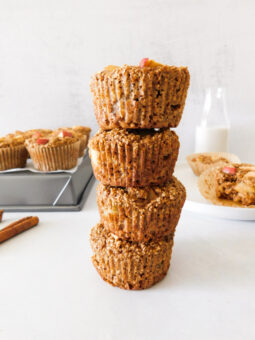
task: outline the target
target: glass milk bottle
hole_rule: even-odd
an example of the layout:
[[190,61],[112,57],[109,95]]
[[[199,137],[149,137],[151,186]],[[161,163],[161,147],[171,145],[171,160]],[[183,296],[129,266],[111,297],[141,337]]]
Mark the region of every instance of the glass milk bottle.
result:
[[225,99],[225,88],[208,88],[206,91],[204,106],[201,120],[200,125],[196,126],[195,147],[195,152],[223,152],[228,150],[228,137],[230,125],[226,108]]

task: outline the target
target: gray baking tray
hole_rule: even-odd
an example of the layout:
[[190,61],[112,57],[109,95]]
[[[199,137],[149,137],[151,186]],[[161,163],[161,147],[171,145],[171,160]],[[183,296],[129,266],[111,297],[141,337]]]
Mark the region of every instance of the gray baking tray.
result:
[[63,172],[55,173],[35,173],[25,170],[21,172],[13,172],[0,174],[0,208],[10,212],[25,211],[77,211],[81,210],[89,193],[93,180],[93,176],[91,164],[87,150],[82,161],[82,162],[74,173],[67,173]]

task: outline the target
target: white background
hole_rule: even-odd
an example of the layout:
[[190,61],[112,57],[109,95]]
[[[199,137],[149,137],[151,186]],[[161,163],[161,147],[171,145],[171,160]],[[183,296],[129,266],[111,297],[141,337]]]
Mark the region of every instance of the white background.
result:
[[251,161],[255,158],[252,151],[255,145],[253,134],[255,122],[254,91],[255,46],[254,42],[255,28],[255,2],[251,0],[203,0],[109,0],[105,1],[101,0],[40,0],[0,0],[0,135],[15,129],[25,129],[37,127],[55,127],[76,124],[91,125],[96,132],[97,126],[94,116],[89,88],[90,75],[109,64],[137,64],[142,57],[151,57],[162,63],[188,66],[191,74],[191,84],[183,119],[178,129],[182,144],[181,157],[194,150],[194,129],[200,118],[205,87],[222,85],[227,88],[227,101],[232,127],[230,139],[230,150],[239,154],[244,161]]

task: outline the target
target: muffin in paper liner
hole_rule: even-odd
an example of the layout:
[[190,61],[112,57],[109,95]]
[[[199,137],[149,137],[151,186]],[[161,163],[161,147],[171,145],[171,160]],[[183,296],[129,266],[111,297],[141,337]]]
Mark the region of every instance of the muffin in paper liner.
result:
[[186,159],[191,168],[193,172],[196,176],[200,176],[203,172],[212,167],[213,167],[230,164],[231,163],[240,163],[240,159],[235,155],[230,153],[224,152],[208,152],[206,153],[197,153],[191,154],[186,157]]
[[[202,196],[216,205],[235,207],[255,208],[255,165],[242,163],[232,163],[225,166],[221,166],[210,168],[202,173],[198,179],[198,184],[199,190]],[[236,172],[232,174],[227,172],[235,167]]]
[[86,149],[88,142],[88,136],[85,134],[78,131],[76,131],[72,128],[68,127],[63,127],[65,128],[59,128],[53,131],[52,135],[55,136],[59,136],[61,133],[66,132],[70,133],[73,136],[79,139],[80,143],[79,150],[79,157],[83,157],[85,149]]
[[79,139],[80,143],[78,157],[83,157],[84,153],[88,143],[87,141],[87,137],[84,135],[78,134],[78,136],[76,132],[74,135]]
[[26,162],[28,157],[28,153],[23,143],[19,145],[16,145],[4,147],[0,147],[0,171],[2,171],[15,168],[23,168],[26,166]]
[[[30,129],[32,130],[23,131],[17,130],[13,133],[8,133],[10,134],[6,135],[7,138],[16,139],[22,139],[25,144],[25,140],[29,139],[33,137],[37,136],[37,138],[41,137],[45,137],[51,134],[52,132],[52,130],[48,129]],[[28,154],[28,158],[30,158],[29,152]]]
[[80,142],[77,138],[72,138],[68,141],[61,141],[56,137],[50,137],[50,143],[43,145],[38,145],[35,140],[31,139],[26,141],[26,146],[28,150],[32,160],[35,168],[40,171],[47,171],[66,170],[74,168],[77,164],[79,152]]
[[154,185],[141,188],[132,188],[112,187],[104,185],[100,182],[97,188],[97,201],[102,222],[105,228],[120,238],[128,239],[137,242],[145,242],[151,239],[156,240],[170,234],[174,234],[186,196],[186,192],[184,186],[174,177],[168,182],[161,186]]
[[162,65],[155,63],[156,66],[150,67],[131,66],[125,65],[123,67],[111,66],[106,67],[103,71],[96,73],[91,80],[91,90],[93,98],[94,110],[98,123],[102,129],[125,128],[144,129],[170,127],[177,127],[181,119],[189,85],[190,76],[187,67],[181,67]]
[[161,280],[165,277],[169,268],[173,244],[173,238],[169,235],[158,241],[142,242],[140,243],[127,241],[117,237],[106,230],[101,223],[91,229],[90,236],[90,243],[93,251],[92,262],[102,279],[114,286],[130,290],[134,290],[145,289],[150,287]]
[[74,126],[73,125],[72,130],[81,134],[85,137],[85,141],[83,147],[83,153],[86,148],[88,144],[89,139],[91,131],[92,130],[88,127],[84,126]]
[[147,186],[151,184],[162,184],[166,182],[171,178],[178,155],[179,147],[179,139],[175,132],[165,129],[157,131],[153,130],[136,130],[114,129],[112,130],[101,130],[89,141],[89,152],[95,177],[104,184],[115,186],[132,187]]

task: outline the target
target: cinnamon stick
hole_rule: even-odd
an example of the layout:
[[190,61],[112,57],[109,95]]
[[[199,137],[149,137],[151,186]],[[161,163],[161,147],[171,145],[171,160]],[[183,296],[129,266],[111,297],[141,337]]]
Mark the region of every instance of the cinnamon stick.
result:
[[2,215],[3,217],[4,210],[0,210],[0,222],[2,222]]
[[35,226],[39,223],[39,218],[36,216],[30,216],[21,219],[12,223],[0,231],[0,243],[1,243],[24,231],[25,231]]

